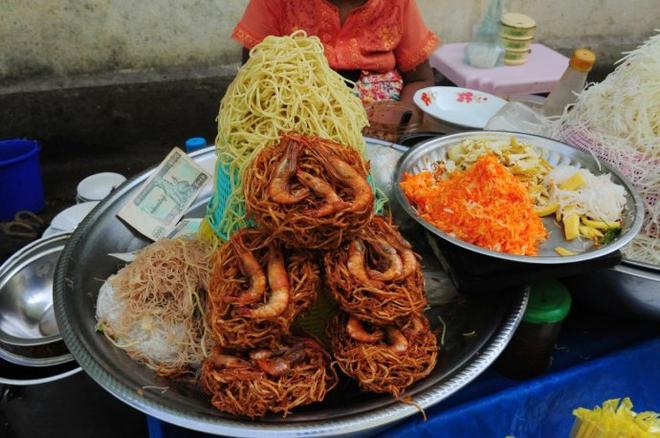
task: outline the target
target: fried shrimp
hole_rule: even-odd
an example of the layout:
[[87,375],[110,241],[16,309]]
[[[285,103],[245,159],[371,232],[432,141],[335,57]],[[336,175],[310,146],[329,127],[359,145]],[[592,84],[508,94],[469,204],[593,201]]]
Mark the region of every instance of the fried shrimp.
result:
[[277,166],[275,174],[268,188],[270,195],[275,202],[282,204],[294,204],[299,202],[309,195],[309,190],[302,188],[295,192],[292,192],[291,181],[296,172],[297,162],[297,158],[301,148],[301,145],[293,140],[289,140],[285,150],[285,154]]
[[360,387],[365,390],[380,393],[389,393],[396,397],[400,397],[407,387],[431,373],[436,363],[438,350],[436,337],[430,329],[429,324],[423,315],[400,324],[386,327],[387,336],[375,341],[362,341],[352,336],[349,327],[350,316],[343,314],[338,314],[330,321],[327,332],[330,338],[335,359],[341,370],[349,376],[357,380]]
[[306,214],[317,217],[322,217],[333,213],[338,210],[343,209],[350,205],[350,204],[341,199],[331,185],[322,179],[314,176],[299,169],[296,173],[299,180],[307,187],[320,197],[324,199],[325,203],[318,208],[306,210]]
[[349,211],[360,211],[369,205],[373,203],[374,195],[368,183],[366,178],[361,175],[349,164],[337,156],[322,154],[321,161],[326,169],[336,177],[341,183],[349,187],[353,192],[353,200],[349,205]]
[[[255,360],[260,369],[272,376],[278,377],[287,373],[298,363],[304,359],[305,355],[305,347],[313,348],[317,349],[321,348],[316,342],[309,339],[304,339],[297,343],[293,344],[290,348],[282,348],[272,351],[268,351],[268,354],[264,354],[267,350],[260,351]],[[254,358],[251,353],[249,357]]]
[[239,260],[239,268],[244,276],[248,278],[249,282],[249,286],[247,290],[243,292],[240,296],[228,296],[223,299],[227,302],[243,305],[258,302],[264,296],[266,288],[266,278],[262,269],[259,263],[251,252],[246,249],[240,239],[230,240],[232,248],[235,252]]
[[418,263],[417,258],[413,251],[410,249],[402,249],[400,254],[402,262],[402,270],[401,277],[406,278],[412,275],[418,267]]
[[357,319],[353,317],[349,317],[346,327],[347,332],[350,337],[358,341],[363,342],[371,343],[379,341],[384,338],[383,331],[377,330],[371,333],[367,332],[362,323]]
[[246,368],[250,366],[249,362],[235,356],[220,353],[217,349],[214,349],[207,359],[208,361],[212,362],[214,366],[218,367],[231,368]]
[[270,244],[268,251],[268,281],[271,291],[271,295],[267,303],[258,307],[251,309],[246,309],[243,313],[251,318],[260,318],[264,319],[277,317],[284,312],[289,302],[290,287],[289,285],[288,276],[281,251],[276,245]]
[[[271,233],[273,238],[292,248],[303,248],[308,250],[337,248],[345,239],[355,236],[367,224],[374,213],[374,194],[368,182],[369,163],[351,147],[313,136],[305,136],[290,133],[282,135],[278,143],[263,149],[246,169],[243,178],[243,189],[247,214],[261,228]],[[279,188],[276,193],[300,193],[303,189],[307,192],[306,196],[287,197],[291,202],[281,203],[279,197],[273,197],[273,184]],[[295,171],[291,176],[290,167],[293,162],[297,164]],[[291,151],[291,143],[299,145]]]
[[279,377],[290,371],[291,367],[291,363],[283,357],[279,357],[272,359],[261,359],[255,360],[260,369],[272,376]]
[[327,284],[332,295],[343,310],[363,321],[378,325],[390,325],[401,319],[420,314],[426,305],[424,293],[424,278],[419,258],[389,220],[381,216],[375,216],[356,238],[341,245],[338,250],[324,253],[323,262]]
[[383,241],[379,241],[371,243],[386,260],[388,264],[387,269],[383,272],[373,269],[368,269],[368,275],[371,279],[381,281],[381,282],[394,280],[400,278],[403,273],[403,262],[397,251],[394,247]]
[[366,285],[373,285],[378,283],[370,279],[366,269],[365,262],[366,249],[362,241],[358,239],[355,239],[350,242],[348,251],[349,251],[347,263],[347,267],[351,275],[353,275],[357,280]]
[[[242,415],[252,418],[260,417],[269,412],[279,413],[286,417],[295,407],[323,400],[328,392],[337,384],[337,375],[331,363],[329,354],[317,343],[310,339],[295,337],[285,337],[270,349],[263,349],[248,354],[239,352],[234,356],[227,356],[218,347],[203,364],[200,379],[203,387],[212,396],[211,402],[217,409],[235,415]],[[222,360],[214,360],[219,356]]]
[[[233,235],[229,242],[219,247],[214,256],[207,302],[207,321],[212,334],[216,341],[221,347],[239,350],[246,350],[274,345],[280,337],[289,333],[291,324],[296,317],[315,302],[320,281],[320,270],[312,254],[302,251],[284,249],[275,244],[268,233],[255,229],[244,229]],[[241,260],[233,249],[233,241],[242,242],[246,251],[252,254],[262,271],[267,273],[267,283],[264,294],[258,302],[243,304],[238,302],[243,295],[245,286],[250,280],[241,270]]]
[[402,277],[405,278],[413,274],[418,265],[417,257],[412,250],[412,247],[409,242],[405,240],[401,234],[391,227],[385,227],[380,224],[381,230],[385,232],[387,241],[393,246],[395,247],[402,260]]
[[409,345],[408,341],[401,331],[391,326],[387,328],[387,335],[389,343],[388,347],[390,351],[397,353],[402,353],[407,351]]

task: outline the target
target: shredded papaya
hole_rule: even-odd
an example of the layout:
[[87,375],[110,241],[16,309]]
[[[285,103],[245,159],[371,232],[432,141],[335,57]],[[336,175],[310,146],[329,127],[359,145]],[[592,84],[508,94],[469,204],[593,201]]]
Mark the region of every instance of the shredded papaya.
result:
[[405,174],[401,183],[401,188],[420,216],[440,229],[458,239],[495,251],[521,255],[537,255],[539,243],[546,239],[547,232],[541,220],[535,212],[533,203],[524,184],[502,165],[494,154],[486,154],[478,159],[471,167],[463,171],[457,170],[441,178],[430,171],[421,172],[415,175]]

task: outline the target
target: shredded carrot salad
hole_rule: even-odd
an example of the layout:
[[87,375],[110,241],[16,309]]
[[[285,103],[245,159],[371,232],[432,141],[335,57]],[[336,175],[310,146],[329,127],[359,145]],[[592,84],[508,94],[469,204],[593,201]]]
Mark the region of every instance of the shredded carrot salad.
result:
[[536,255],[538,251],[538,244],[548,236],[541,219],[535,213],[532,201],[524,185],[502,165],[494,154],[488,154],[479,158],[473,166],[464,171],[454,171],[444,179],[439,178],[429,171],[422,172],[416,175],[405,174],[401,183],[401,188],[420,216],[445,232],[464,241],[495,251],[521,255]]

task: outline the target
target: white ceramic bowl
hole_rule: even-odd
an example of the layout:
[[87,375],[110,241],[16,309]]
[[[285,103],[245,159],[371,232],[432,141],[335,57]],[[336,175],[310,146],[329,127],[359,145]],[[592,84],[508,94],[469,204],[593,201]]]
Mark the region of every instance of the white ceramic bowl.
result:
[[499,109],[505,105],[506,101],[496,96],[480,91],[457,87],[436,86],[419,89],[414,96],[414,102],[424,112],[434,118],[455,125],[469,129],[483,129],[489,120]]
[[51,222],[49,229],[53,230],[56,232],[73,232],[77,226],[100,201],[90,201],[77,204],[62,211],[55,216]]
[[81,201],[100,201],[110,194],[116,187],[123,183],[126,179],[123,175],[116,173],[108,172],[104,172],[89,176],[82,180],[77,187],[77,198]]

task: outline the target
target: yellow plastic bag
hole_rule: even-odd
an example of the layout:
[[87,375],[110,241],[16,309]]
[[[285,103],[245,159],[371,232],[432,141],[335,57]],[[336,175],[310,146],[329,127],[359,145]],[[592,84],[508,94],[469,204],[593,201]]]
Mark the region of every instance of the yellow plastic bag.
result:
[[574,410],[573,414],[576,418],[570,436],[572,438],[633,438],[660,437],[660,420],[658,414],[654,412],[635,413],[632,409],[633,405],[630,399],[627,397],[623,399],[613,399],[605,401],[601,407],[596,407],[592,410],[580,408]]

